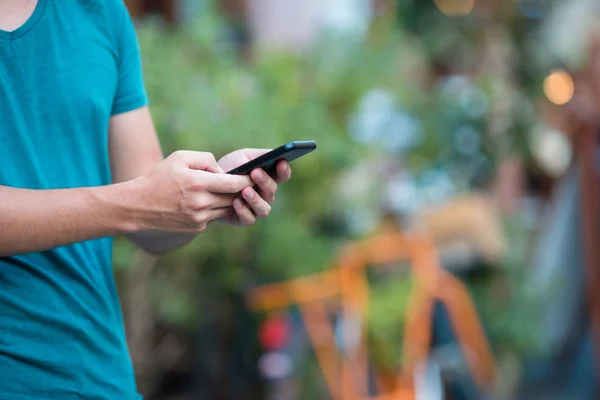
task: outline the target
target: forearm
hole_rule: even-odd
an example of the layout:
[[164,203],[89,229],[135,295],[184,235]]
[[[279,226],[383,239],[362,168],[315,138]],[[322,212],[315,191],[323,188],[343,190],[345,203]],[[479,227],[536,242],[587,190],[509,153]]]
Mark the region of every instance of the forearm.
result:
[[127,204],[135,204],[135,193],[134,182],[99,187],[52,190],[31,190],[0,186],[0,256],[4,256],[41,251],[82,241],[132,232],[136,230],[136,212]]

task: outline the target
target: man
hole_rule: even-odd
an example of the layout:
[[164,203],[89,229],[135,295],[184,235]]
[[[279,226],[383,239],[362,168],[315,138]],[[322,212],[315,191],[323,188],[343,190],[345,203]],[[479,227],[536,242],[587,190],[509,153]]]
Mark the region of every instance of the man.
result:
[[[0,0],[0,400],[77,399],[138,399],[111,267],[111,236],[122,234],[147,251],[158,254],[183,246],[215,220],[238,225],[252,225],[257,218],[268,216],[278,183],[258,169],[250,177],[232,176],[223,173],[265,152],[260,150],[241,150],[228,155],[218,162],[209,153],[178,151],[164,161],[146,103],[135,31],[122,0]],[[278,181],[286,181],[292,175],[288,164],[278,164]]]

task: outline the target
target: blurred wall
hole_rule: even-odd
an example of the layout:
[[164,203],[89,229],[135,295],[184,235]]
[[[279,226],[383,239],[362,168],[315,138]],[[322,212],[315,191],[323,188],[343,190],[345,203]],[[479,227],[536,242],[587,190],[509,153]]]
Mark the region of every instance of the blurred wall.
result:
[[367,30],[373,4],[372,0],[305,0],[301,1],[293,0],[248,0],[248,20],[254,45],[259,50],[269,49],[301,51],[311,46],[321,34],[328,33],[345,35],[349,37],[363,37]]
[[317,7],[321,0],[248,0],[248,16],[252,38],[255,45],[260,49],[270,48],[283,49],[304,49],[313,42],[318,28],[318,18]]

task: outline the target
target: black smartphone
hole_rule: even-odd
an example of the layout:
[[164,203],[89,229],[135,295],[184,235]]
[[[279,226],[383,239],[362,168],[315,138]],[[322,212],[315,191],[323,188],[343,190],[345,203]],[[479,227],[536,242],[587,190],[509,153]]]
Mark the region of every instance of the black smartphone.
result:
[[260,168],[272,176],[276,175],[276,170],[275,170],[277,163],[284,160],[290,162],[311,152],[317,148],[317,145],[315,141],[293,141],[271,151],[247,163],[228,172],[228,174],[237,175],[246,175],[255,169]]

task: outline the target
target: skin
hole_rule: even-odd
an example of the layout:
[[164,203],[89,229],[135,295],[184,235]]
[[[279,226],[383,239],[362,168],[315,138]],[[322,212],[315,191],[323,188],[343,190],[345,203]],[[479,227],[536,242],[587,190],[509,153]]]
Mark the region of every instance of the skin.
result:
[[[208,209],[198,209],[196,214],[188,217],[199,218],[191,233],[174,235],[171,227],[166,230],[153,228],[149,231],[143,228],[131,233],[126,236],[140,247],[151,253],[162,253],[182,246],[193,240],[197,233],[206,229],[207,225],[215,221],[240,226],[248,226],[254,224],[258,219],[267,217],[271,210],[270,204],[274,201],[279,182],[283,182],[291,179],[291,170],[287,162],[280,162],[277,167],[277,179],[275,180],[258,168],[248,177],[229,176],[223,173],[254,159],[270,150],[264,149],[245,149],[236,151],[225,156],[217,162],[210,153],[185,152],[176,152],[164,161],[153,123],[146,107],[132,112],[115,116],[111,119],[109,127],[109,146],[114,182],[127,182],[146,181],[149,177],[152,182],[160,180],[162,189],[155,189],[156,193],[149,198],[159,201],[158,193],[166,194],[169,198],[178,194],[169,194],[165,189],[172,187],[175,192],[180,192],[183,186],[161,177],[166,163],[170,172],[172,158],[186,160],[202,157],[203,161],[196,165],[188,164],[188,168],[204,170],[213,173],[213,178],[223,182],[234,182],[241,181],[243,187],[234,186],[234,190],[220,189],[210,194],[220,193],[219,200],[213,196],[201,195],[200,201],[208,204]],[[252,189],[255,184],[259,192]],[[209,163],[207,168],[205,161]]]
[[[56,190],[31,190],[0,186],[0,256],[6,256],[41,251],[81,241],[110,236],[125,235],[139,247],[151,253],[160,254],[184,246],[215,221],[240,226],[248,226],[269,215],[279,183],[291,179],[291,169],[285,161],[277,164],[277,178],[273,179],[261,170],[254,170],[250,176],[232,176],[224,173],[268,151],[257,149],[238,150],[217,161],[212,154],[204,152],[180,151],[164,158],[149,110],[146,107],[114,116],[109,121],[109,148],[113,184],[107,186]],[[19,27],[30,17],[38,0],[0,0],[0,29],[10,31]]]
[[11,31],[15,30],[23,24],[33,13],[37,4],[37,0],[0,0],[0,30]]

